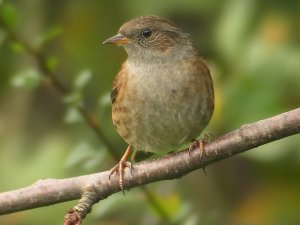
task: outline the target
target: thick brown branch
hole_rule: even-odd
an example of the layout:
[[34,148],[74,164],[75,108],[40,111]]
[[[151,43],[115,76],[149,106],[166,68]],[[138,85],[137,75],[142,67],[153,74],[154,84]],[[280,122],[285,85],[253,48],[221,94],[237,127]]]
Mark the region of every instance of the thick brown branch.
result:
[[[222,136],[205,146],[205,155],[200,158],[200,152],[198,148],[193,149],[190,153],[186,150],[171,154],[159,159],[135,164],[131,175],[127,169],[125,173],[124,187],[128,189],[156,181],[172,179],[180,177],[192,171],[206,166],[214,162],[270,142],[276,140],[292,135],[300,133],[300,108],[263,120],[250,124],[244,125],[238,129]],[[100,173],[65,179],[53,179],[41,180],[31,186],[16,190],[0,194],[0,214],[5,214],[38,207],[81,198],[81,203],[73,209],[78,211],[81,218],[89,211],[94,203],[106,198],[116,192],[120,191],[117,176],[113,176],[110,180],[108,179],[109,171],[105,171]],[[85,197],[91,205],[86,205],[87,201],[83,201]]]

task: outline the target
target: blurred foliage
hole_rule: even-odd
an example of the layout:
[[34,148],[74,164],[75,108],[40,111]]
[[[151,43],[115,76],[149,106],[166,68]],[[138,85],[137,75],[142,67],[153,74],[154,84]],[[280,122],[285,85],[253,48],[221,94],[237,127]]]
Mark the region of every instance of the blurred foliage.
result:
[[[110,169],[114,163],[108,149],[96,136],[77,110],[78,105],[95,114],[105,135],[121,154],[127,145],[119,138],[112,126],[109,95],[112,81],[126,55],[122,49],[101,45],[102,41],[116,33],[120,25],[131,18],[142,15],[158,15],[171,18],[194,37],[195,44],[210,65],[216,93],[216,110],[208,130],[217,136],[236,128],[245,123],[253,122],[298,107],[300,102],[300,1],[242,0],[208,1],[186,0],[146,1],[142,2],[135,0],[112,2],[107,0],[101,1],[38,1],[2,0],[0,6],[0,191],[7,191],[29,185],[39,179],[52,177],[61,178]],[[138,188],[127,192],[125,198],[119,193],[96,205],[83,224],[173,224],[194,225],[201,224],[300,225],[300,181],[299,176],[300,164],[299,135],[266,145],[208,167],[206,176],[200,171],[196,171],[178,180],[160,182],[148,185],[154,198],[167,215],[163,216],[153,205],[147,203],[147,199]],[[18,225],[37,224],[61,224],[67,209],[73,206],[74,201],[62,204],[13,214],[0,217],[0,224]],[[45,57],[46,65],[71,92],[64,96],[59,94],[39,69],[40,65],[31,55],[41,53]],[[20,38],[22,42],[11,41],[11,33]],[[36,52],[27,52],[24,43],[33,48]]]
[[24,70],[14,76],[11,81],[11,85],[15,87],[21,87],[28,88],[30,89],[35,88],[40,84],[41,76],[38,71],[34,70],[25,70],[24,68]]

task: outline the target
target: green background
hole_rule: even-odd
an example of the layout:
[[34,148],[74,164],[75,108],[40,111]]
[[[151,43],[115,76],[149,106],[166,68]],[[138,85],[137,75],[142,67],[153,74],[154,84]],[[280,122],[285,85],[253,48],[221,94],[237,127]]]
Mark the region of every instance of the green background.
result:
[[[209,65],[215,85],[216,109],[212,120],[207,130],[218,136],[237,128],[243,124],[253,122],[299,107],[300,103],[300,1],[294,0],[283,1],[259,0],[224,0],[146,1],[130,0],[124,1],[68,0],[62,1],[14,0],[0,1],[0,17],[17,37],[35,48],[40,48],[45,56],[50,68],[54,70],[58,78],[71,92],[66,97],[59,94],[39,69],[36,60],[17,43],[9,41],[6,30],[0,25],[0,192],[7,191],[27,186],[42,178],[63,178],[107,170],[115,163],[108,149],[77,112],[75,106],[80,104],[99,121],[102,131],[121,156],[126,146],[112,126],[109,95],[112,81],[126,55],[123,49],[100,44],[107,38],[115,34],[123,22],[140,15],[159,15],[173,20],[193,36],[195,44]],[[164,210],[163,215],[147,199],[139,187],[129,191],[124,198],[120,192],[94,206],[84,223],[92,225],[101,224],[173,224],[194,225],[198,224],[263,225],[300,225],[300,139],[298,134],[208,166],[206,177],[200,169],[178,180],[165,181],[148,185],[154,198]],[[75,201],[47,207],[1,216],[0,225],[62,224],[67,209],[75,205]]]

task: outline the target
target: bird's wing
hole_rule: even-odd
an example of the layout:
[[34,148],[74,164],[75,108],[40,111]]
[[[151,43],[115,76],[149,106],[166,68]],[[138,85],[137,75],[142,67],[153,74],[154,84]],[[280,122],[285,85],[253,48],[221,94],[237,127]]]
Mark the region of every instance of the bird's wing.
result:
[[110,94],[111,99],[111,103],[114,104],[114,103],[119,95],[120,95],[120,90],[126,85],[127,77],[126,62],[124,62],[121,67],[120,70],[117,75],[114,81],[113,80],[111,95]]

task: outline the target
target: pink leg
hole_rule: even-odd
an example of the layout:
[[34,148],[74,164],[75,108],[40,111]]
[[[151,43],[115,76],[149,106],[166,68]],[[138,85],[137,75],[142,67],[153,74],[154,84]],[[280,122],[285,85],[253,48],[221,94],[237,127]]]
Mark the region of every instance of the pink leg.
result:
[[119,186],[124,194],[123,184],[124,168],[129,167],[131,170],[131,163],[129,162],[127,162],[127,160],[131,151],[132,147],[133,146],[129,145],[126,150],[124,154],[117,165],[112,168],[110,172],[109,178],[110,180],[111,175],[115,173],[119,173]]

